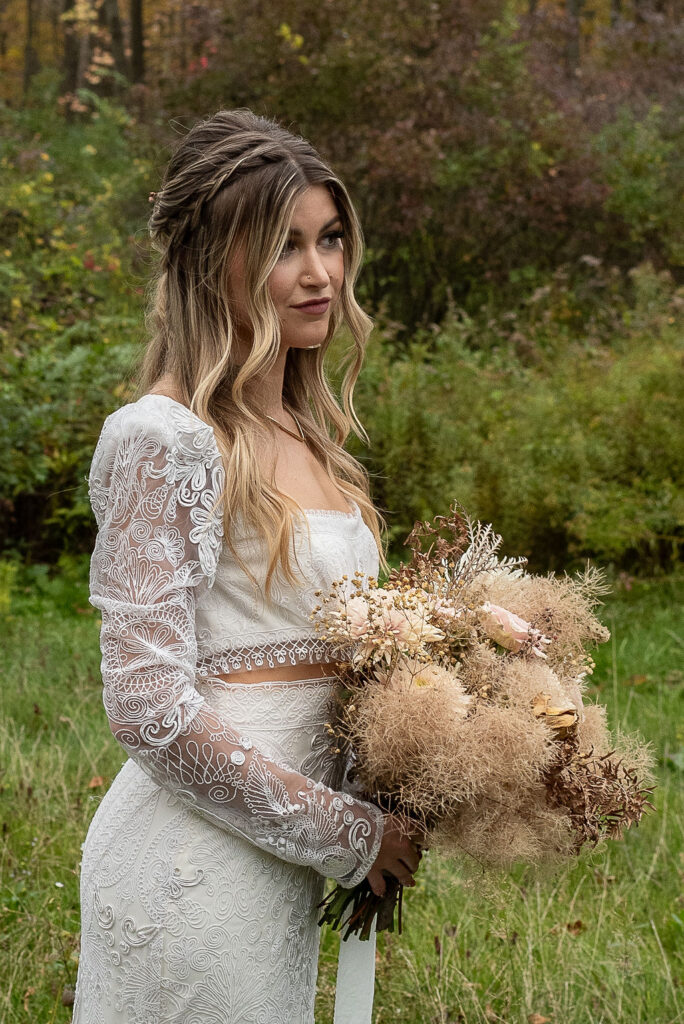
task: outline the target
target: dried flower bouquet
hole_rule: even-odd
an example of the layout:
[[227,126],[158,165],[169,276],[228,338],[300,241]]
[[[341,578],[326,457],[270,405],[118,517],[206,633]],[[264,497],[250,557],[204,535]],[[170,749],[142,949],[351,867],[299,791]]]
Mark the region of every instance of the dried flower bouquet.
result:
[[[502,868],[516,863],[563,862],[587,844],[618,837],[649,808],[651,758],[647,747],[633,740],[616,751],[601,705],[582,705],[583,684],[594,668],[587,648],[610,638],[593,611],[606,589],[602,572],[591,568],[576,578],[526,574],[524,559],[498,558],[502,539],[491,526],[472,521],[456,503],[447,515],[416,525],[406,541],[413,554],[409,562],[392,571],[384,588],[362,576],[337,581],[313,614],[315,624],[340,657],[340,695],[336,720],[328,725],[333,743],[347,751],[357,792],[386,810],[405,816],[424,829],[426,845],[452,857],[469,856],[485,867]],[[385,898],[375,897],[365,881],[352,891],[337,887],[324,902],[323,920],[367,938],[374,917],[378,930],[393,929],[396,905],[401,928],[401,885],[391,879]]]

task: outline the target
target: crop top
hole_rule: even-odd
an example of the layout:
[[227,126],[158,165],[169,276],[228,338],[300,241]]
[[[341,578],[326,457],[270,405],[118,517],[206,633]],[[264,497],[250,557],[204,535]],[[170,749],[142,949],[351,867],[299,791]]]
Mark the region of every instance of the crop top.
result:
[[[383,814],[376,806],[314,780],[260,751],[209,702],[196,684],[202,677],[258,666],[331,661],[335,658],[317,634],[309,617],[318,601],[315,590],[328,591],[333,580],[357,571],[377,576],[379,552],[356,504],[352,513],[304,509],[310,534],[294,519],[295,551],[303,585],[295,588],[278,578],[274,582],[271,605],[239,566],[223,538],[222,491],[225,471],[212,428],[181,404],[164,395],[148,395],[111,413],[104,424],[94,452],[89,478],[89,496],[99,529],[90,565],[90,601],[103,614],[100,638],[105,708],[114,737],[146,773],[205,818],[285,860],[310,867],[350,888],[363,879],[376,859],[383,832]],[[242,528],[232,539],[257,579],[265,576],[266,561],[261,539]]]

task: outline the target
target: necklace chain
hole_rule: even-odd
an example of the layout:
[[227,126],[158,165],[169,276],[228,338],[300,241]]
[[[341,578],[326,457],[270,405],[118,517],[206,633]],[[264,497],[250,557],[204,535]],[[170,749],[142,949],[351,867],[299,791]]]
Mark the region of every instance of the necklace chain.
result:
[[292,410],[287,410],[292,417],[296,425],[299,432],[298,434],[283,424],[277,419],[269,414],[265,414],[266,418],[268,419],[276,425],[282,430],[297,440],[304,442],[305,440],[305,435],[297,418]]

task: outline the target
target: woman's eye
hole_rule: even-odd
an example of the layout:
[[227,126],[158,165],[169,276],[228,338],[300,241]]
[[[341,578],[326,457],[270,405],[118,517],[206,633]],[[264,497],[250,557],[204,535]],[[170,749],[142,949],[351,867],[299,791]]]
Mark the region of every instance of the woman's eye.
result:
[[[341,248],[341,241],[344,236],[344,231],[338,230],[324,235],[322,241],[325,245],[325,247],[330,249]],[[284,245],[279,254],[278,260],[286,259],[295,249],[296,247],[294,240],[288,240]]]
[[294,247],[293,242],[287,241],[281,250],[278,258],[281,259],[286,258],[292,251]]
[[327,234],[325,238],[329,243],[329,248],[334,248],[338,247],[338,242],[344,238],[344,231],[339,230]]

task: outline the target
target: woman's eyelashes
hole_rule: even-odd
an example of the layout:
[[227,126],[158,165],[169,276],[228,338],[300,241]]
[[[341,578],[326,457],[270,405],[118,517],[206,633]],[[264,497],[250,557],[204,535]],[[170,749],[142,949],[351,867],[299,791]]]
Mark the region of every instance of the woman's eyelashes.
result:
[[[328,249],[336,249],[342,247],[342,240],[345,234],[343,230],[336,230],[325,234],[321,239],[321,243],[327,243],[324,247]],[[279,259],[287,258],[296,248],[296,242],[290,239],[285,244],[279,255]]]

